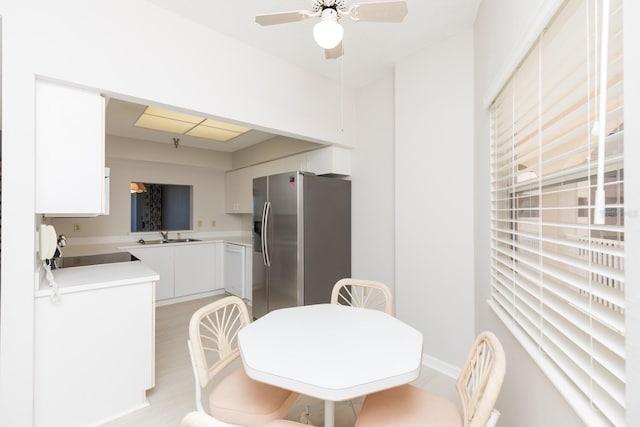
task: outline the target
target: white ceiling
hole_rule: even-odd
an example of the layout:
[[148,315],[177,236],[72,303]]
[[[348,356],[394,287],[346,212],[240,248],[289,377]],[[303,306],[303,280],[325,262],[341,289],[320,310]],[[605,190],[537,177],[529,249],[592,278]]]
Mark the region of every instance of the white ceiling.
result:
[[[264,27],[254,23],[256,14],[310,9],[313,0],[146,0],[152,3],[255,47],[259,48],[285,60],[338,81],[341,76],[341,64],[344,60],[344,84],[356,88],[374,81],[386,71],[391,69],[394,62],[438,40],[457,34],[473,25],[480,0],[407,0],[408,14],[401,23],[354,22],[349,19],[340,20],[345,30],[344,41],[345,56],[336,60],[325,60],[323,50],[313,41],[312,30],[317,18],[311,18],[304,21]],[[347,7],[361,1],[355,0],[346,0]],[[372,0],[361,0],[365,3]]]
[[[345,53],[341,59],[325,60],[323,50],[313,41],[312,30],[316,18],[298,22],[264,27],[254,23],[255,14],[310,9],[313,0],[146,0],[154,4],[254,47],[261,49],[296,65],[351,87],[356,88],[372,83],[392,69],[394,62],[437,41],[454,35],[472,26],[481,0],[407,0],[408,14],[402,23],[387,23],[355,22],[345,18],[341,20],[345,33],[343,42]],[[147,131],[131,126],[141,112],[143,107],[111,99],[107,108],[107,133],[139,139],[169,143],[177,136],[161,132]],[[253,131],[243,136],[226,143],[217,143],[199,138],[180,136],[180,144],[231,152],[265,140],[274,136],[263,132]],[[360,1],[347,1],[347,7]]]

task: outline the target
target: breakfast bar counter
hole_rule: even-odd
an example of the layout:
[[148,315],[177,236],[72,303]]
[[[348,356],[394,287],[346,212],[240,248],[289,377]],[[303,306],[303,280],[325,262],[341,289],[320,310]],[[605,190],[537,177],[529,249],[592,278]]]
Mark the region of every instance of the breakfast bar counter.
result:
[[154,301],[155,283],[159,275],[138,261],[53,269],[53,277],[59,287],[57,297],[45,279],[35,293],[34,426],[78,426],[97,425],[147,405],[146,391],[154,387],[155,306]]

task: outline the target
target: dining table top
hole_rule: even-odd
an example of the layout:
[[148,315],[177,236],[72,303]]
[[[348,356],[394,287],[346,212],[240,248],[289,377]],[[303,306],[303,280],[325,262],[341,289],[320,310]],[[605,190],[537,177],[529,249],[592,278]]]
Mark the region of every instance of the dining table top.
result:
[[254,379],[321,399],[334,402],[351,399],[374,392],[411,382],[419,376],[422,360],[423,337],[419,331],[389,314],[377,310],[332,304],[317,304],[273,310],[239,331],[238,340],[243,365],[248,375]]

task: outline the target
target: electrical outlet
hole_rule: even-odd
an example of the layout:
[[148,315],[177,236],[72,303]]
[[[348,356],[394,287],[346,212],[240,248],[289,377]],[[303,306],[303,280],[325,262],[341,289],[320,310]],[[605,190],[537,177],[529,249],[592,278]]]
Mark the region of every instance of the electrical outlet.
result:
[[216,220],[212,220],[211,223],[211,227],[215,227],[216,225]]
[[200,219],[198,220],[197,221],[197,227],[200,228],[202,227],[202,220]]
[[78,223],[73,223],[73,232],[79,232],[80,230],[80,224]]

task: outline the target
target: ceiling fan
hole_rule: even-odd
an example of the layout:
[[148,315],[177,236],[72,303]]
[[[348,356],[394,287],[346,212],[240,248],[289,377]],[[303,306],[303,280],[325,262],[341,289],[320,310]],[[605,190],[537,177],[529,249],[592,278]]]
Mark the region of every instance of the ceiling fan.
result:
[[255,20],[258,24],[265,26],[301,21],[311,17],[319,17],[321,21],[314,25],[313,32],[314,38],[319,45],[325,49],[325,58],[332,59],[340,57],[343,53],[342,39],[344,30],[338,21],[345,15],[354,21],[383,22],[394,23],[402,22],[408,11],[406,1],[379,1],[353,4],[347,8],[345,0],[312,0],[311,10],[302,10],[262,14],[256,15]]

